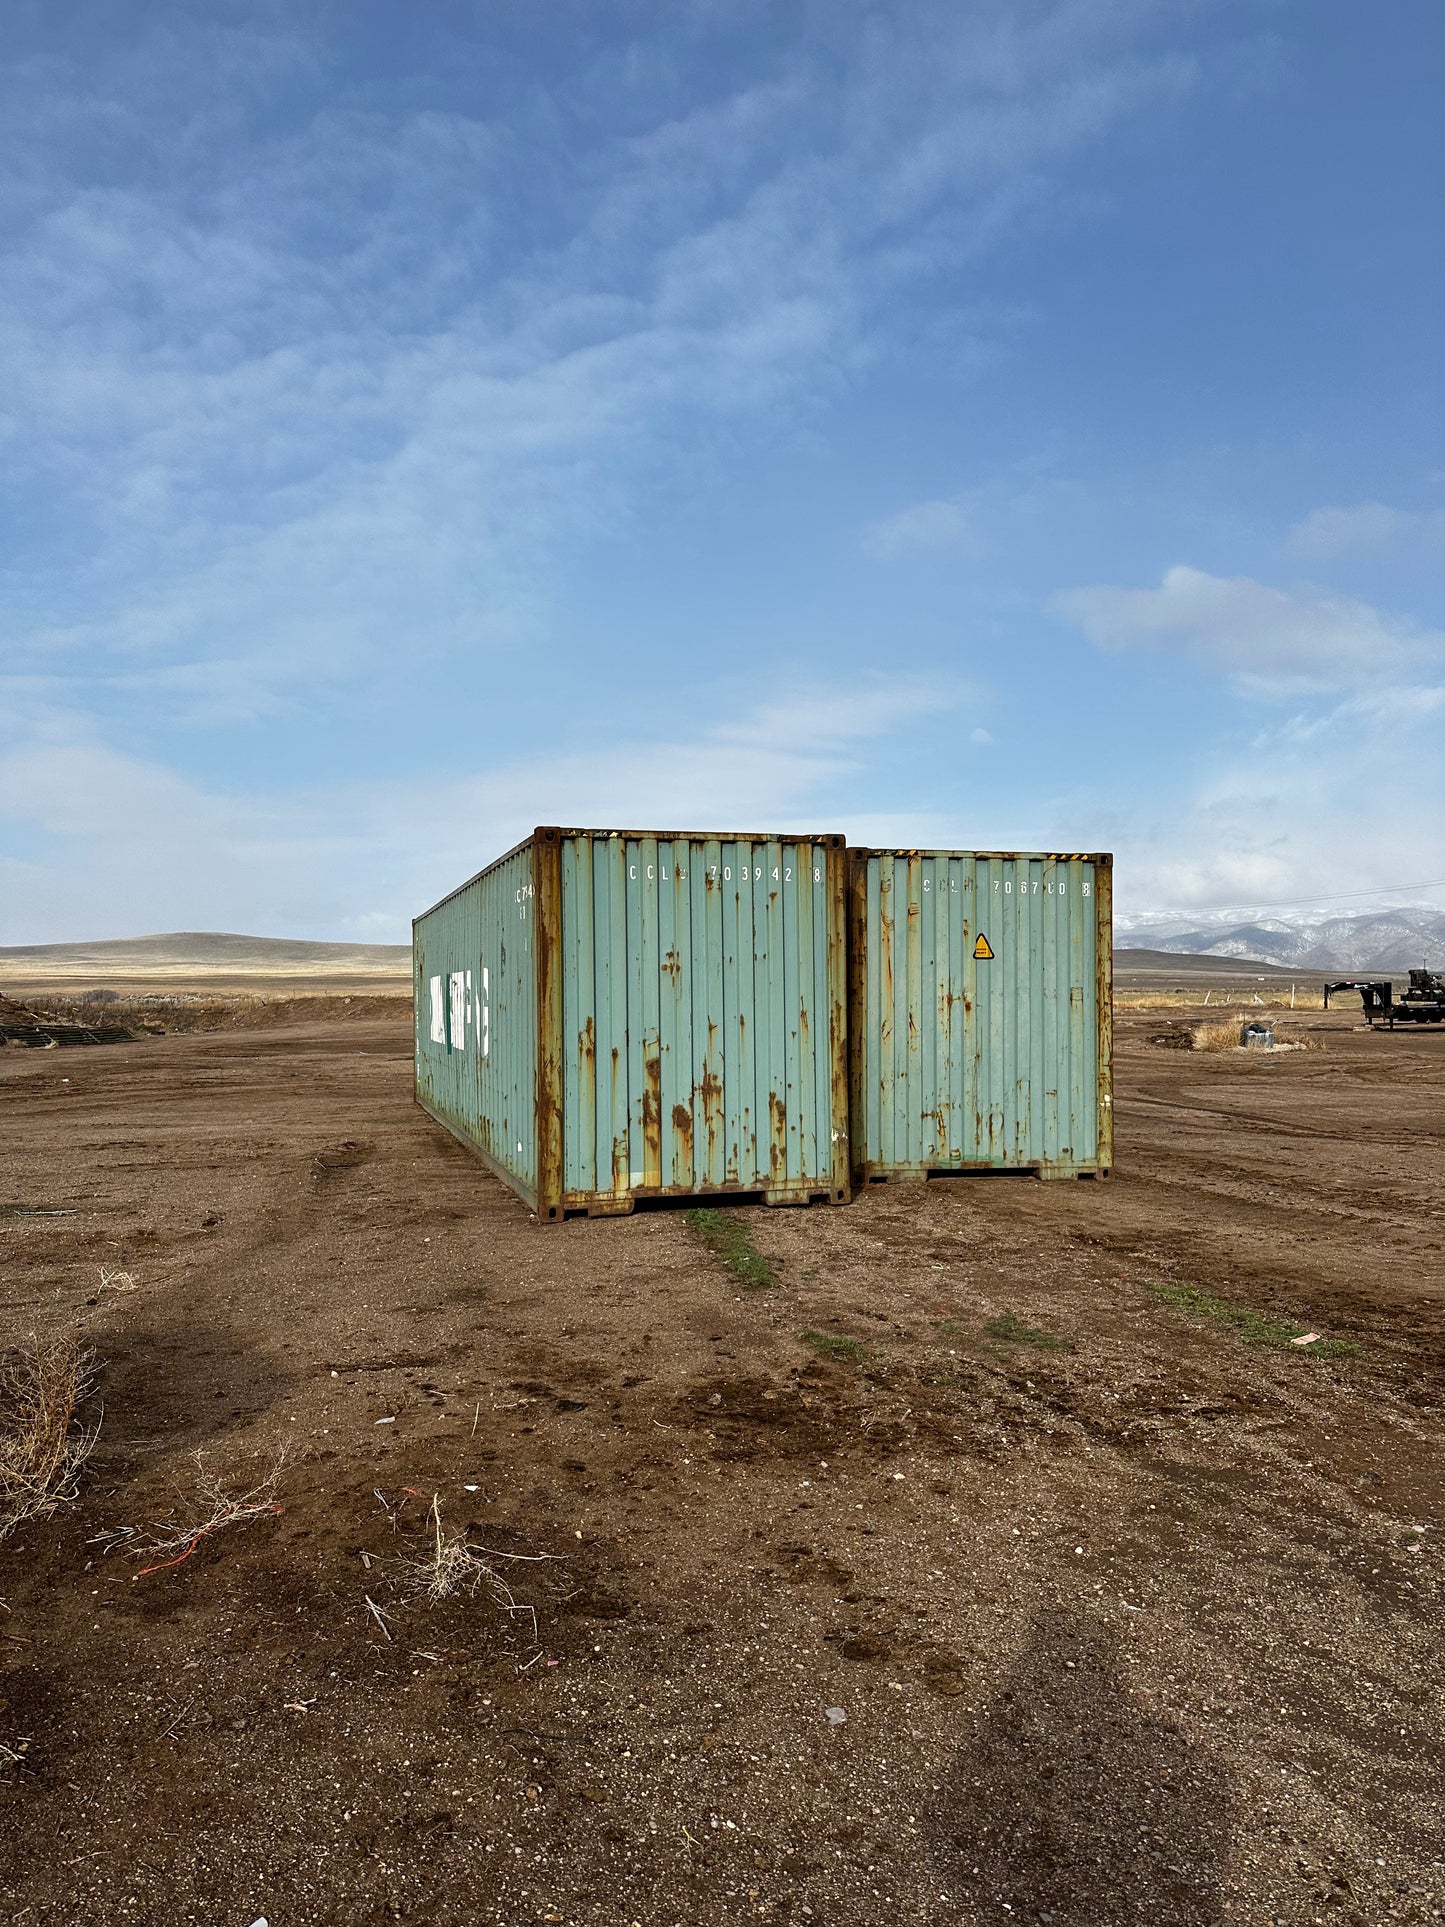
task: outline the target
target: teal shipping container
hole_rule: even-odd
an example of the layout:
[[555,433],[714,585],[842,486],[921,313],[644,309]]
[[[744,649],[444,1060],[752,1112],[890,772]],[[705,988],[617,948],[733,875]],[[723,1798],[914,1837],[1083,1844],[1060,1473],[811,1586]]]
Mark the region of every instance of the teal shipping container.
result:
[[854,1184],[981,1170],[1029,1170],[1047,1178],[1107,1174],[1112,1162],[1112,860],[1111,856],[860,849],[850,850],[850,1109]]
[[849,1194],[846,913],[847,857],[843,837],[720,836],[544,827],[413,922],[417,1093],[420,1105],[470,1147],[543,1218],[629,1212],[640,1199],[760,1193],[769,1203],[844,1202]]

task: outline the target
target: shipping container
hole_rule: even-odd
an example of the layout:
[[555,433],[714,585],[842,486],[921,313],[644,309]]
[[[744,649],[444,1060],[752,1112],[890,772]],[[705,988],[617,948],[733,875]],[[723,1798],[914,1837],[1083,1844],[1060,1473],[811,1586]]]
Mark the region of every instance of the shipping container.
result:
[[846,914],[847,858],[843,837],[717,836],[544,827],[413,922],[417,1098],[426,1110],[480,1155],[542,1218],[627,1212],[641,1199],[751,1193],[775,1203],[843,1202],[849,1194]]
[[1029,1170],[1047,1178],[1107,1173],[1112,1162],[1112,860],[1111,856],[863,849],[850,850],[850,1103],[854,1184],[968,1171]]

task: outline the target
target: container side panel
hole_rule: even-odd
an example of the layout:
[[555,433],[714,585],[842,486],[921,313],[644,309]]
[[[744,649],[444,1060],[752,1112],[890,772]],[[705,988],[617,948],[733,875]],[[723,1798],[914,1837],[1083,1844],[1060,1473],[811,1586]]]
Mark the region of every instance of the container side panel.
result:
[[707,1151],[705,1186],[721,1187],[727,1180],[729,1135],[726,1081],[726,1042],[724,900],[721,879],[722,843],[709,839],[702,847],[702,915],[695,926],[701,943],[700,964],[704,998],[703,1047],[704,1074],[699,1088],[703,1106]]
[[536,1194],[536,975],[533,936],[532,851],[528,844],[453,894],[414,924],[414,968],[416,992],[416,1083],[419,1100],[463,1139],[479,1149],[525,1196]]
[[895,859],[887,854],[881,860],[879,883],[879,953],[880,1053],[875,1075],[879,1094],[881,1130],[880,1157],[891,1165],[907,1166],[907,1141],[898,1142],[896,1124],[900,1108],[906,1103],[906,1062],[898,1064],[896,1035],[898,931],[895,913]]
[[797,1007],[790,1024],[791,1041],[789,1079],[796,1093],[789,1112],[790,1154],[794,1174],[800,1177],[826,1168],[827,1160],[819,1157],[819,1130],[829,1117],[828,1098],[818,1090],[815,1037],[827,1025],[827,1003],[818,996],[817,960],[827,957],[824,946],[815,942],[815,887],[811,881],[812,851],[804,845],[785,845],[785,868],[798,887],[784,900],[794,906],[793,966],[798,987]]
[[[631,1112],[632,1066],[628,1035],[630,978],[627,947],[628,914],[627,849],[624,843],[609,841],[600,846],[605,859],[609,894],[606,984],[610,1011],[609,1058],[598,1074],[608,1076],[609,1154],[612,1174],[611,1195],[619,1199],[629,1193],[631,1182]],[[602,995],[603,981],[599,972],[597,994]]]
[[590,851],[573,840],[564,840],[561,851],[561,881],[563,914],[564,1190],[593,1190],[596,1186],[596,1087],[597,1022],[594,986],[596,912]]
[[782,903],[772,876],[778,867],[779,845],[766,844],[753,846],[755,915],[766,934],[765,968],[759,984],[762,1020],[757,1027],[762,1046],[759,1070],[759,1090],[767,1088],[766,1135],[764,1154],[770,1185],[787,1183],[787,1100],[785,1031],[783,997],[787,971]]

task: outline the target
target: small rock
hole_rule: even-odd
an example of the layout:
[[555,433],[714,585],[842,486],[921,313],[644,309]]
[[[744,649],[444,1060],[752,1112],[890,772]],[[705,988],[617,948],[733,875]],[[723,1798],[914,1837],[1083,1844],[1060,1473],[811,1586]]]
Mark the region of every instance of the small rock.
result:
[[836,1726],[846,1723],[847,1715],[844,1708],[835,1706],[826,1709],[826,1717],[829,1724]]

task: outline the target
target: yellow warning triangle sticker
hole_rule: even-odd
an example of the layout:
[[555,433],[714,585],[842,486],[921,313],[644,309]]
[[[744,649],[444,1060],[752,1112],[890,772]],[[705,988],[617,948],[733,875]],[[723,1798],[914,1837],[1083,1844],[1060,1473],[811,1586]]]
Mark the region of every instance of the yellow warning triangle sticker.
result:
[[977,938],[973,952],[974,958],[980,960],[992,960],[994,955],[986,936],[980,932]]

